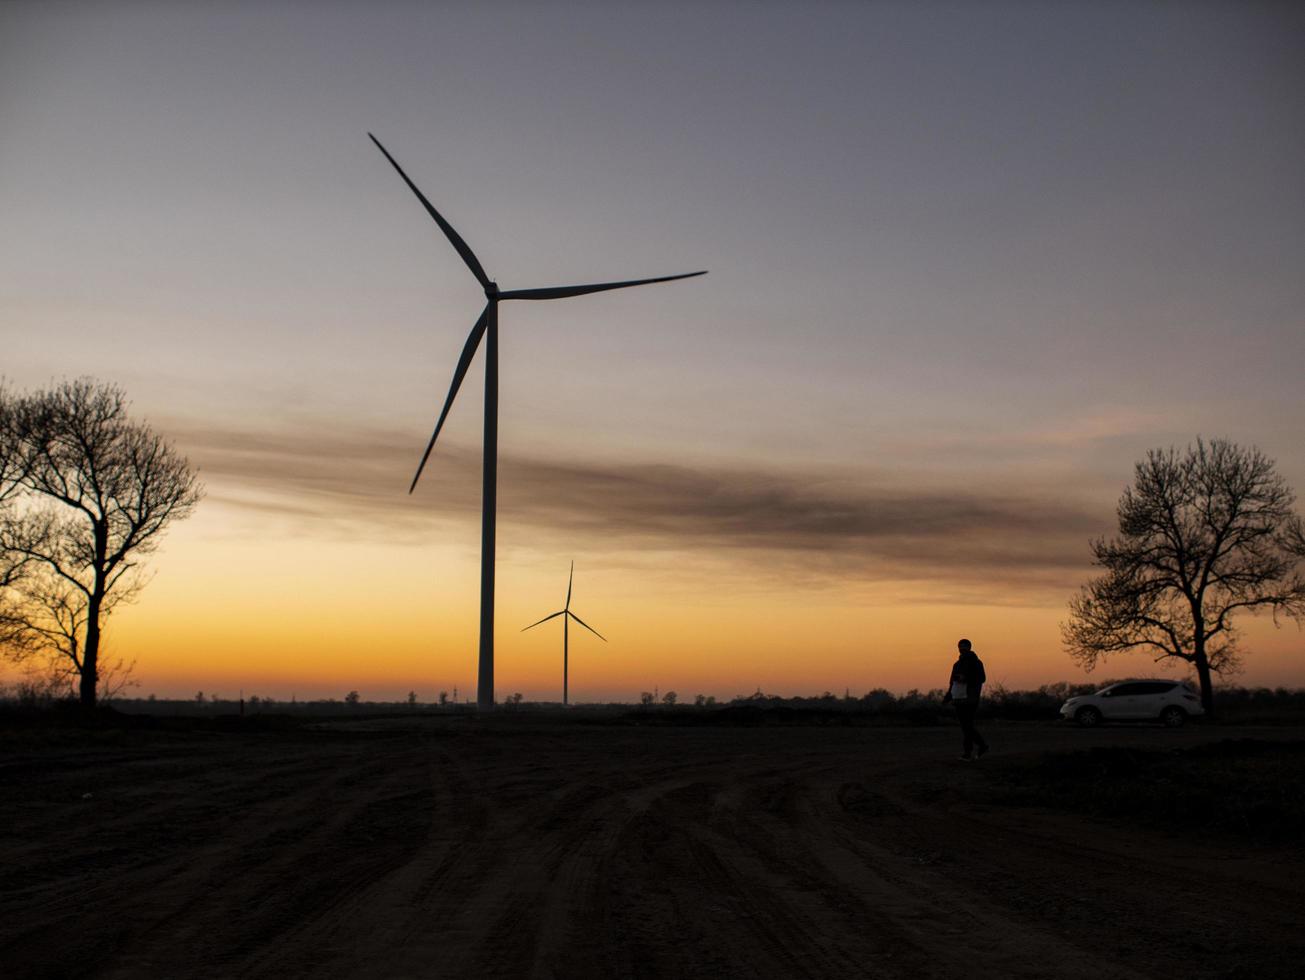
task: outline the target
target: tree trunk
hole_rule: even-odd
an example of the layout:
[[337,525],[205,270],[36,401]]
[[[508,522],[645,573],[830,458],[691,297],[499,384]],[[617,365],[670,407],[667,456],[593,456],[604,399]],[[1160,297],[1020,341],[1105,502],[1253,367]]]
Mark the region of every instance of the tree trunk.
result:
[[88,597],[86,625],[86,639],[84,644],[80,682],[80,700],[83,711],[90,712],[96,708],[98,676],[98,650],[101,634],[101,616],[106,587],[106,567],[108,548],[108,525],[106,519],[100,518],[93,521],[94,550],[94,585]]
[[87,624],[80,676],[80,702],[83,709],[88,712],[93,711],[96,706],[98,674],[98,648],[101,634],[100,623],[100,600],[92,598],[87,611]]
[[1207,718],[1214,718],[1214,707],[1212,685],[1212,675],[1205,652],[1203,638],[1199,638],[1195,646],[1193,661],[1195,665],[1199,681],[1201,702]]

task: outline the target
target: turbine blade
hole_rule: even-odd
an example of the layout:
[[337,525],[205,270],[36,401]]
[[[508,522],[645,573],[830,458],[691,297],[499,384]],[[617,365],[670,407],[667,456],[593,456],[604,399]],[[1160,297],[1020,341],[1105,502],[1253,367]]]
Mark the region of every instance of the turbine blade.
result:
[[563,615],[567,611],[563,610],[554,613],[522,629],[521,632],[524,632],[537,626],[555,617]]
[[572,561],[570,573],[568,581],[568,587],[566,603],[564,608],[568,611],[572,593],[572,586],[574,567],[574,561]]
[[457,232],[443,217],[409,178],[396,161],[370,131],[369,136],[420,201],[439,226],[455,249],[483,287],[488,287],[490,282],[488,277],[474,253]]
[[670,281],[698,276],[706,274],[706,270],[697,272],[646,279],[582,285],[501,291],[498,298],[505,299],[541,300],[565,298],[603,291]]
[[607,642],[605,637],[604,637],[578,617],[577,615],[567,610],[567,614],[578,623],[586,629],[593,633],[605,642]]
[[433,448],[454,400],[486,329],[488,309],[488,305],[473,327],[467,339],[455,370],[450,389],[436,426],[419,464],[408,493],[413,492]]

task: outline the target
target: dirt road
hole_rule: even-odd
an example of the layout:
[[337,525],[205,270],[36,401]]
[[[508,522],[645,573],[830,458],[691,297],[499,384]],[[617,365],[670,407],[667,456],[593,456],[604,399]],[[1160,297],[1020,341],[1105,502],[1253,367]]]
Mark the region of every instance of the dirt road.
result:
[[445,724],[400,728],[380,722],[372,729],[289,733],[84,736],[53,746],[18,740],[0,758],[0,962],[12,977],[912,977],[1286,977],[1305,960],[1305,878],[1300,852],[1176,836],[1043,809],[982,804],[984,786],[1050,750],[1112,744],[1188,745],[1245,732],[1011,727],[989,733],[997,750],[977,766],[957,763],[955,729],[728,729]]

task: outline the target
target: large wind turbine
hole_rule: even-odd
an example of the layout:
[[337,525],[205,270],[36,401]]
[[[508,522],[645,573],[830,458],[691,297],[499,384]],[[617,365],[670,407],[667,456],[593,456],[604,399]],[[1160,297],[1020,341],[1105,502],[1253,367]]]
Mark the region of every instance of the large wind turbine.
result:
[[544,300],[564,298],[602,291],[675,280],[705,274],[705,270],[691,273],[636,280],[568,286],[502,290],[487,275],[472,250],[415,185],[381,143],[369,132],[370,137],[433,218],[485,291],[487,304],[469,334],[455,369],[450,389],[431,438],[422,457],[409,490],[413,491],[482,338],[488,336],[486,348],[483,467],[481,602],[478,693],[478,707],[486,709],[493,707],[494,571],[496,512],[498,368],[498,303],[502,300]]
[[581,619],[569,609],[572,592],[572,584],[574,569],[574,562],[572,561],[568,584],[566,602],[563,610],[551,614],[523,629],[522,633],[558,616],[564,616],[564,661],[563,684],[563,702],[565,707],[568,703],[569,620],[574,619],[577,623],[597,636],[605,642],[605,638]]

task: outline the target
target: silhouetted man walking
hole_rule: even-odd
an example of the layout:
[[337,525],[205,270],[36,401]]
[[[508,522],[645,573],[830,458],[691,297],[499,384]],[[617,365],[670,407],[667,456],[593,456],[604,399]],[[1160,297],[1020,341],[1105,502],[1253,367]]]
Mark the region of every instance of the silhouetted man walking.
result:
[[[986,676],[982,662],[973,651],[971,643],[967,638],[958,641],[959,656],[951,671],[948,690],[943,703],[950,702],[954,703],[963,733],[963,753],[960,758],[964,761],[971,761],[984,755],[990,746],[973,725]],[[977,754],[973,753],[977,745]]]

